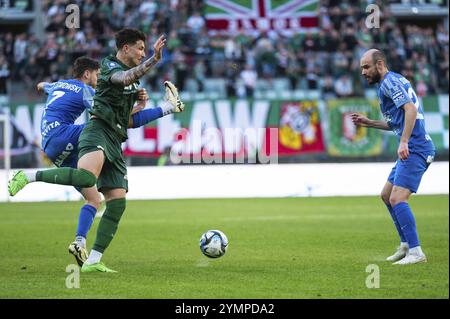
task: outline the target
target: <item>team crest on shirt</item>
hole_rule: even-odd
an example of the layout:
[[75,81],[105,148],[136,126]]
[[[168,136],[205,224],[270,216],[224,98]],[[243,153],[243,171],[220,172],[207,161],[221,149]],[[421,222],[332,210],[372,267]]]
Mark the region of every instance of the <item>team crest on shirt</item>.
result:
[[115,62],[109,62],[108,65],[109,68],[112,69],[118,66],[119,65]]
[[385,112],[382,114],[384,119],[386,120],[384,121],[391,122],[392,120],[392,114],[391,116],[390,112]]

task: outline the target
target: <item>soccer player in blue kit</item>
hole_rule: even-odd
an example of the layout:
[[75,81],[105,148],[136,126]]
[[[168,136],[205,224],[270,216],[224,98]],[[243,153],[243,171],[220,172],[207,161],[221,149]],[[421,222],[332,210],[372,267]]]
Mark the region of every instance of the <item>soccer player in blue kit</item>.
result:
[[[78,140],[85,124],[74,124],[75,120],[86,110],[91,108],[100,67],[98,61],[85,57],[80,57],[74,61],[73,73],[74,79],[62,80],[52,83],[41,82],[37,86],[38,91],[44,91],[48,96],[41,122],[42,149],[45,153],[57,167],[77,168],[78,154]],[[75,240],[69,246],[69,252],[75,256],[80,267],[87,258],[86,241],[87,234],[93,222],[96,213],[101,203],[101,198],[96,186],[86,187],[80,185],[77,189],[85,199],[85,205],[81,208]],[[129,127],[135,128],[146,124],[171,112],[173,105],[166,101],[162,103],[161,107],[157,107],[143,110],[148,99],[145,89],[138,89],[137,98],[138,102],[132,110]],[[38,174],[34,171],[28,172],[18,171],[12,179],[25,175],[27,182],[39,181]],[[10,188],[10,195],[14,196],[20,189]]]
[[400,237],[400,245],[395,253],[386,259],[397,265],[413,264],[426,262],[427,259],[421,248],[416,227],[415,219],[408,203],[410,195],[417,192],[422,176],[434,159],[435,153],[435,148],[430,136],[426,133],[423,109],[417,96],[409,81],[401,75],[388,70],[386,58],[383,52],[376,49],[371,49],[364,53],[360,61],[361,72],[369,84],[377,84],[377,92],[384,121],[374,120],[369,119],[363,115],[356,113],[352,114],[353,123],[358,126],[387,130],[391,130],[397,135],[399,142],[397,153],[398,159],[390,174],[381,194],[382,199],[390,213]]

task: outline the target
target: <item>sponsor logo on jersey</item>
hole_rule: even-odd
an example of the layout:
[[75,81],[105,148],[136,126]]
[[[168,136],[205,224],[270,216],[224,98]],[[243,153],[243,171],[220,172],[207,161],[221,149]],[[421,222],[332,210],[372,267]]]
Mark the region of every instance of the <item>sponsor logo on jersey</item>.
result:
[[73,144],[72,143],[68,143],[66,146],[65,150],[58,156],[55,162],[55,165],[59,167],[60,167],[64,161],[72,152],[74,148]]
[[60,126],[60,123],[57,121],[53,122],[50,123],[46,124],[45,123],[45,128],[42,132],[42,136],[44,137],[48,136],[47,135],[52,129],[57,127]]

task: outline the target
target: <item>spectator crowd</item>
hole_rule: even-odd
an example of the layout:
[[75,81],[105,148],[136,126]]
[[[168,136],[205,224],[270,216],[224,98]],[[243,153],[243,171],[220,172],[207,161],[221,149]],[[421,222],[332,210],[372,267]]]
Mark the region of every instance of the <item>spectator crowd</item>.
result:
[[[26,92],[33,92],[37,81],[53,81],[71,76],[71,64],[77,56],[86,55],[99,59],[114,51],[114,33],[124,27],[138,28],[147,34],[148,55],[152,55],[152,45],[160,34],[167,34],[167,43],[163,62],[145,77],[146,85],[153,90],[159,90],[163,80],[170,78],[175,81],[180,90],[184,90],[188,79],[196,83],[196,91],[203,91],[208,78],[223,78],[227,95],[253,96],[258,79],[262,79],[269,83],[278,78],[288,79],[288,89],[319,90],[324,98],[362,95],[367,87],[360,74],[359,59],[365,50],[375,47],[386,51],[390,70],[401,73],[411,80],[420,96],[442,93],[448,93],[449,76],[448,51],[448,32],[442,23],[423,27],[396,21],[387,5],[378,4],[381,9],[380,27],[368,29],[365,24],[367,16],[365,7],[373,1],[333,0],[321,0],[319,7],[319,30],[315,32],[300,33],[287,37],[275,32],[248,33],[244,29],[228,35],[210,35],[206,27],[205,14],[205,0],[79,0],[75,1],[61,0],[52,1],[44,0],[41,5],[45,19],[45,39],[40,39],[32,32],[14,34],[2,29],[0,33],[0,95],[7,93],[7,82],[24,84]],[[65,26],[66,13],[65,9],[69,2],[78,4],[81,13],[79,29],[70,29]],[[237,82],[243,83],[245,90],[238,90]]]

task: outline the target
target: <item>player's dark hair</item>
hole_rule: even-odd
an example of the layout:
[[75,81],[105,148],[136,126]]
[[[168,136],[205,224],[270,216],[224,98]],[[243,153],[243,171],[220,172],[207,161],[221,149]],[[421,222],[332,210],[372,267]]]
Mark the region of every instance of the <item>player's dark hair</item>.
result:
[[85,56],[84,56],[77,58],[74,63],[73,74],[74,78],[81,78],[86,70],[90,70],[91,71],[99,69],[99,65],[98,61],[95,60]]
[[115,34],[116,47],[120,50],[124,45],[128,44],[132,45],[136,43],[137,41],[142,40],[145,44],[146,37],[144,33],[139,30],[130,28],[126,28],[119,31]]
[[379,50],[375,50],[372,55],[372,60],[373,64],[377,64],[375,63],[380,60],[383,61],[385,66],[387,67],[387,60],[386,56],[383,52]]

